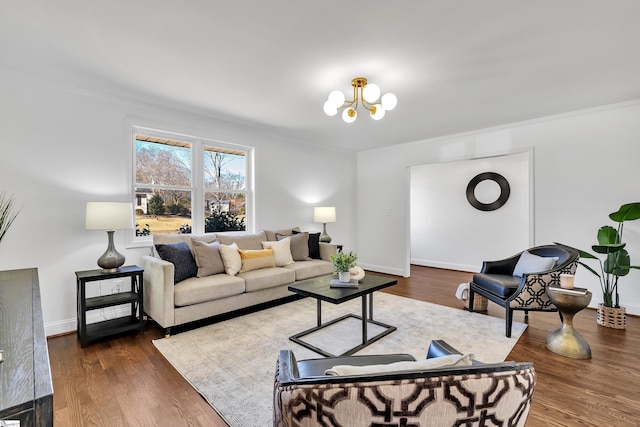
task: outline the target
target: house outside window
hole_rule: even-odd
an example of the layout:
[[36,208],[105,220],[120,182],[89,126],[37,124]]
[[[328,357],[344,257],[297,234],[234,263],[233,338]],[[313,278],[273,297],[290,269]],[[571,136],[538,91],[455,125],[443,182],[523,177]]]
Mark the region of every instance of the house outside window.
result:
[[251,148],[232,144],[180,135],[160,132],[142,128],[134,128],[133,136],[134,146],[134,159],[133,188],[136,224],[136,237],[141,238],[155,234],[197,233],[247,230],[253,219],[250,215],[252,203],[252,194],[250,169],[252,152]]

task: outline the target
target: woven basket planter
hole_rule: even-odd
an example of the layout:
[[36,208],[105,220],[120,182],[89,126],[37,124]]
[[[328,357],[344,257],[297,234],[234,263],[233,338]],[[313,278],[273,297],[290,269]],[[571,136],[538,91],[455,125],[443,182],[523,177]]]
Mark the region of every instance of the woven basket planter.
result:
[[[488,301],[488,299],[481,295],[475,293],[474,298],[474,312],[478,312],[487,311]],[[468,310],[469,308],[468,299],[464,299],[464,308]]]
[[597,323],[602,326],[617,329],[626,329],[626,310],[624,307],[618,308],[607,307],[600,303],[597,310]]

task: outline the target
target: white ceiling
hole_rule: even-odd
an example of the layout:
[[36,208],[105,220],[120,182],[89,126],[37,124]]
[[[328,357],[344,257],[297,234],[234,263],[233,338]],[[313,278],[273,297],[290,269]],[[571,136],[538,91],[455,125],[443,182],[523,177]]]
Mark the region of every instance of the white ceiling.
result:
[[[14,0],[0,4],[0,67],[43,75],[77,87],[159,103],[276,132],[295,139],[350,150],[376,148],[640,98],[640,0],[408,0],[404,1],[202,0]],[[350,79],[361,76],[398,95],[398,107],[376,122],[362,114],[354,124],[345,124],[339,116],[327,117],[321,108],[329,92],[335,88],[351,93]]]

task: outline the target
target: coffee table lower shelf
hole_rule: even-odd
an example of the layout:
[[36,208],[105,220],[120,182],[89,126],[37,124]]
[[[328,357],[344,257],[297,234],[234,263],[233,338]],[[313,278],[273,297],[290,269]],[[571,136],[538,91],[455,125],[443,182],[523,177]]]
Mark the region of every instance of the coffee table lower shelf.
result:
[[[397,329],[396,327],[364,317],[364,322],[363,317],[353,314],[347,314],[323,324],[304,331],[290,337],[289,340],[326,357],[348,356],[353,354],[393,332]],[[362,343],[354,347],[339,355],[335,355],[327,351],[310,344],[302,340],[303,337],[328,327],[345,320],[349,318],[354,318],[362,321],[363,325]],[[367,337],[367,324],[372,324],[385,329],[376,335],[370,338]]]

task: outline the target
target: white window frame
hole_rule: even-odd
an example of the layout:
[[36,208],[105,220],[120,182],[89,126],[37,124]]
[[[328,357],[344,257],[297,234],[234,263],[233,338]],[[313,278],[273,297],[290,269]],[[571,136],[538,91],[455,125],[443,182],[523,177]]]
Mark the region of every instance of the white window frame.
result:
[[[218,148],[245,152],[245,189],[240,191],[232,191],[245,193],[246,204],[245,209],[245,227],[247,232],[253,232],[255,227],[255,214],[254,167],[254,148],[249,146],[167,131],[159,130],[137,125],[131,125],[130,141],[131,147],[131,200],[135,206],[136,188],[147,184],[136,184],[136,135],[141,135],[189,143],[191,144],[191,159],[192,163],[191,174],[191,187],[177,187],[191,191],[191,208],[192,234],[204,234],[205,211],[204,202],[204,193],[213,191],[204,187],[204,146],[212,146]],[[152,245],[153,236],[136,236],[133,229],[131,236],[132,246],[145,246]]]

